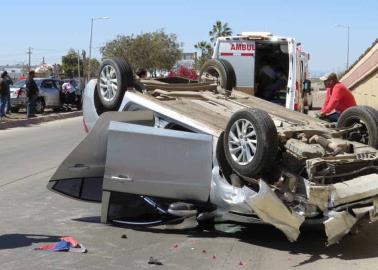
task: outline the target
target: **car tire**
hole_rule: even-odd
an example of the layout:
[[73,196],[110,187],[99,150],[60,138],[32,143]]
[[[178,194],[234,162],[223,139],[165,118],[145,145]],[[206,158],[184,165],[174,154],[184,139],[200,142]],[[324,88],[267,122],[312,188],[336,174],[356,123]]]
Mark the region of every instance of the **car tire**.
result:
[[231,184],[231,177],[230,177],[233,172],[233,170],[228,161],[225,154],[224,139],[225,139],[224,132],[222,132],[219,137],[218,140],[216,147],[216,158],[218,162],[222,174],[227,181]]
[[234,113],[227,124],[224,135],[224,148],[226,157],[232,169],[242,176],[252,177],[265,174],[265,172],[271,170],[278,153],[278,139],[277,130],[273,121],[267,112],[257,109],[244,109]]
[[10,110],[12,113],[18,113],[20,109],[19,107],[11,107]]
[[102,104],[106,109],[115,111],[118,110],[124,96],[124,94],[128,87],[133,87],[133,75],[132,68],[126,60],[119,58],[114,58],[112,59],[108,59],[103,61],[100,67],[98,77],[98,84],[97,86],[98,96]]
[[236,86],[236,77],[235,72],[231,64],[227,60],[221,59],[208,59],[201,68],[199,77],[201,82],[208,82],[207,78],[210,76],[215,79],[219,80],[219,85],[224,89],[230,91]]
[[352,132],[347,134],[345,138],[353,141],[357,141],[378,149],[378,111],[371,107],[367,106],[354,106],[344,111],[340,116],[338,120],[337,127],[338,128],[350,127],[357,123],[362,123],[363,127],[362,130],[358,131],[359,133]]
[[45,109],[45,103],[43,99],[42,98],[38,98],[35,103],[35,112],[39,114],[43,114]]

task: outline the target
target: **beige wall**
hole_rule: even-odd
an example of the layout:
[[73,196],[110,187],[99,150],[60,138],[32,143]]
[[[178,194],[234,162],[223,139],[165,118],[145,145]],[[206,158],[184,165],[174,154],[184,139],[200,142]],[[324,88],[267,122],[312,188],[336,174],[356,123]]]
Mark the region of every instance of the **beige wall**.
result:
[[368,105],[373,107],[378,110],[378,68],[375,72],[361,82],[354,88],[353,89],[352,93],[353,93],[356,99],[357,104],[360,105]]
[[372,45],[360,58],[346,74],[341,78],[341,82],[343,82],[353,93],[356,99],[358,105],[368,105],[378,109],[378,38]]

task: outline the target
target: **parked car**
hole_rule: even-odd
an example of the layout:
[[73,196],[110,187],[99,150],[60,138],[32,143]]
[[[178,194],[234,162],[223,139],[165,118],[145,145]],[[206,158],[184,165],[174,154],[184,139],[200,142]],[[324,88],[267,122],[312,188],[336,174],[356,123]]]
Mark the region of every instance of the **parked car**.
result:
[[291,242],[299,237],[301,224],[323,224],[329,245],[335,243],[363,222],[376,220],[378,211],[378,112],[370,107],[360,106],[351,108],[341,115],[342,123],[336,128],[325,122],[247,94],[240,91],[220,92],[218,87],[206,83],[170,84],[154,80],[142,80],[143,92],[133,88],[134,80],[131,67],[126,61],[118,59],[108,59],[101,64],[98,79],[89,81],[84,92],[84,126],[88,134],[84,139],[61,164],[48,183],[49,190],[80,200],[102,203],[101,221],[119,224],[146,226],[169,223],[178,223],[190,218],[195,219],[198,224],[212,224],[216,222],[262,223],[271,224],[283,232]]
[[[64,101],[61,90],[60,85],[60,81],[55,79],[47,78],[34,78],[35,81],[39,89],[39,95],[36,101],[36,106],[35,108],[37,113],[43,113],[46,108],[51,108],[56,111],[59,111],[62,107]],[[27,100],[26,93],[26,80],[18,80],[15,84],[11,86],[10,90],[11,94],[11,112],[18,112],[21,108],[26,107]],[[79,93],[75,91],[74,98],[71,105],[75,105],[80,111],[81,107],[81,91],[79,95]]]

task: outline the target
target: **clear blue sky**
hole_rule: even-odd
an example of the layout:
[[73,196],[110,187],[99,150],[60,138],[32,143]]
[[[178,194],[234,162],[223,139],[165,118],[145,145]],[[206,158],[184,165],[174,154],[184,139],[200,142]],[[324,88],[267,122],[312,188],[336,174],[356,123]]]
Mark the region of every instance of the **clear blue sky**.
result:
[[121,34],[129,35],[152,31],[163,28],[168,32],[177,34],[179,41],[183,43],[183,49],[187,52],[194,51],[193,45],[201,40],[208,40],[208,32],[213,23],[217,20],[228,22],[235,34],[244,31],[270,31],[277,35],[295,37],[311,55],[310,70],[317,71],[340,71],[346,66],[347,33],[346,29],[334,27],[338,24],[351,25],[350,46],[350,64],[378,37],[378,0],[319,0],[315,1],[293,0],[282,1],[274,0],[255,1],[251,0],[226,1],[222,0],[213,1],[205,0],[145,0],[141,1],[119,0],[27,0],[4,0],[1,4],[0,22],[3,29],[0,41],[0,65],[27,62],[27,47],[33,47],[32,64],[40,64],[44,55],[47,63],[58,63],[62,54],[66,53],[71,48],[89,50],[90,17],[109,16],[110,20],[95,21],[94,30],[92,55],[100,59],[99,47]]

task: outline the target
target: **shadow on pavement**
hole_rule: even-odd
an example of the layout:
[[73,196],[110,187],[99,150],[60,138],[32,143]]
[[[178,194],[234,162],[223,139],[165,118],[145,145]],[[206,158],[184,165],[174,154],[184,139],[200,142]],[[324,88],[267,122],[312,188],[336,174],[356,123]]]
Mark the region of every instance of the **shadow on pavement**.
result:
[[92,216],[90,217],[86,217],[74,219],[71,220],[75,221],[89,223],[101,223],[101,219],[100,216]]
[[[314,226],[301,228],[301,234],[297,241],[292,243],[288,241],[282,232],[270,225],[258,224],[243,225],[237,224],[216,224],[213,229],[206,228],[205,230],[200,228],[182,229],[168,229],[164,226],[145,228],[146,227],[124,226],[112,224],[117,227],[123,227],[137,231],[164,234],[173,234],[184,235],[194,238],[215,238],[220,237],[233,238],[245,243],[253,245],[287,252],[291,255],[302,255],[309,257],[295,266],[299,266],[311,263],[320,260],[335,258],[343,260],[352,260],[378,257],[378,236],[377,238],[378,228],[372,224],[365,225],[358,235],[348,235],[343,238],[340,243],[327,247],[326,244],[326,238],[322,226]],[[76,219],[76,221],[99,223],[100,217],[88,217],[86,218]]]
[[9,119],[12,121],[0,121],[0,130],[4,130],[12,128],[34,126],[42,124],[42,123],[57,120],[69,118],[73,117],[82,116],[82,111],[66,111],[68,112],[50,113],[46,113],[42,115],[37,115],[37,117],[28,119],[27,118],[13,119]]
[[47,243],[58,242],[60,238],[60,236],[39,235],[35,234],[6,234],[4,235],[0,235],[0,250],[5,249],[11,249],[29,246],[36,243]]

